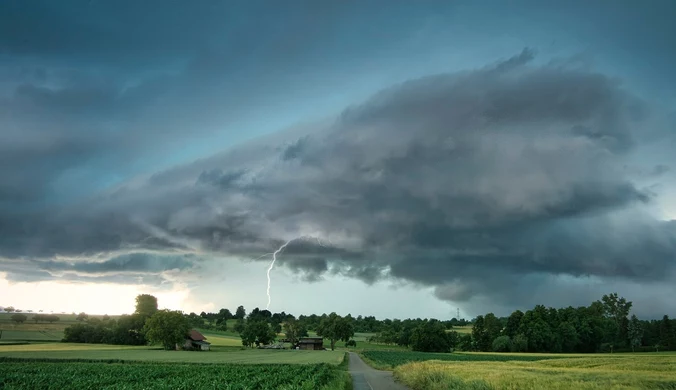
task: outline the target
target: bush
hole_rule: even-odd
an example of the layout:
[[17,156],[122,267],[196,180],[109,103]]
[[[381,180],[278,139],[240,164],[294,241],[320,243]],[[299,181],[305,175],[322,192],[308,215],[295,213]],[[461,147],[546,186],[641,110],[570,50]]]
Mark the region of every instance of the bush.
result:
[[356,347],[357,345],[356,341],[352,339],[350,340],[349,340],[345,343],[345,347]]
[[512,342],[509,336],[499,336],[493,341],[492,346],[492,350],[495,352],[508,352],[511,350],[512,346]]

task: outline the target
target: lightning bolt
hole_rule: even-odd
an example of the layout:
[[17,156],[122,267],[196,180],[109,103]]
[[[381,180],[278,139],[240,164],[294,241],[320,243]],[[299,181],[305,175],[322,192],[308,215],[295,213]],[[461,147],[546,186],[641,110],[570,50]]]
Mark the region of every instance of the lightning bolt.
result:
[[269,309],[269,308],[271,301],[270,289],[271,283],[270,273],[273,268],[276,261],[276,257],[278,253],[279,253],[291,242],[296,239],[293,239],[286,242],[281,246],[274,252],[272,254],[273,258],[267,270],[267,294],[268,300],[266,308],[266,310]]
[[[276,250],[272,253],[272,260],[267,270],[267,289],[266,291],[268,300],[266,310],[268,310],[271,303],[271,296],[270,292],[271,282],[270,273],[275,265],[277,255],[285,249],[293,241],[310,238],[314,236],[300,236],[287,241]],[[320,246],[325,247],[322,243],[319,237],[315,236],[316,241]],[[270,253],[258,257],[258,259],[270,255]]]

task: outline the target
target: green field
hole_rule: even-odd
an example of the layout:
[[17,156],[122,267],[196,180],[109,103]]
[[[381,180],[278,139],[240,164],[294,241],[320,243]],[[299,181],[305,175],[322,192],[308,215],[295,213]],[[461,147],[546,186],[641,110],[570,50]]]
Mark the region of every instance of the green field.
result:
[[[0,313],[0,344],[4,342],[25,341],[35,341],[39,342],[50,341],[59,341],[63,339],[64,329],[69,326],[78,323],[75,315],[69,314],[54,314],[59,317],[59,321],[52,323],[41,322],[36,323],[30,319],[35,315],[41,313],[19,313],[25,315],[29,318],[26,322],[18,324],[12,321],[11,316],[15,313]],[[90,318],[101,318],[104,316],[90,316]],[[116,316],[111,316],[111,318],[116,318]]]
[[269,364],[276,363],[299,364],[312,364],[325,363],[337,365],[343,361],[344,352],[336,351],[307,351],[250,349],[242,350],[238,348],[220,347],[214,347],[212,351],[197,352],[193,351],[168,351],[146,347],[102,345],[97,344],[46,343],[48,344],[0,345],[0,358],[41,359],[63,359],[145,361],[193,363],[224,363],[247,364]]
[[472,327],[471,325],[469,326],[462,326],[454,327],[450,330],[453,331],[455,331],[459,333],[464,334],[469,333],[470,335],[472,331]]
[[13,389],[144,389],[153,388],[188,389],[208,389],[220,388],[234,390],[257,389],[263,390],[284,389],[288,390],[339,389],[344,388],[346,374],[335,366],[324,364],[302,365],[210,365],[149,363],[141,364],[128,364],[36,362],[29,364],[18,362],[3,362],[0,366],[0,388]]
[[584,390],[617,389],[676,389],[676,354],[672,353],[638,354],[558,355],[556,360],[545,354],[541,360],[527,361],[522,358],[534,356],[528,354],[507,356],[510,360],[498,359],[491,361],[485,361],[485,354],[482,358],[456,361],[444,361],[434,360],[404,364],[395,368],[394,373],[395,378],[415,390],[459,389],[486,390],[519,389],[529,390],[552,389],[580,389]]

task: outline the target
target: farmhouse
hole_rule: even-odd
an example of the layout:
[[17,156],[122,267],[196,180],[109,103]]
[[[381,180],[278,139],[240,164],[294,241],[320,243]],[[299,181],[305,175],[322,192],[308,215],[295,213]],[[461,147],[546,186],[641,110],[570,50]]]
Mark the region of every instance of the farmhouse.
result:
[[300,338],[298,344],[298,349],[305,350],[322,350],[324,349],[323,344],[323,338],[313,338],[307,337],[309,338]]
[[188,335],[183,345],[183,350],[199,350],[206,351],[210,350],[210,343],[206,341],[206,337],[199,332],[195,330],[191,330]]

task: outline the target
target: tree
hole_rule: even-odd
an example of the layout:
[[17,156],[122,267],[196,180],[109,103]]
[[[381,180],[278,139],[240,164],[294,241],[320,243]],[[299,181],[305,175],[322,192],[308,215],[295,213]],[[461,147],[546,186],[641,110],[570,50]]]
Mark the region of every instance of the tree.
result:
[[644,332],[643,327],[640,321],[635,314],[632,315],[628,325],[628,341],[632,348],[632,352],[634,352],[636,346],[640,346],[641,342]]
[[243,306],[240,305],[236,310],[236,312],[234,318],[239,319],[244,319],[246,316],[246,311]]
[[449,346],[452,352],[457,346],[458,346],[460,337],[459,333],[455,331],[449,331],[451,332],[446,332],[446,334]]
[[103,318],[102,316],[103,321],[107,321],[111,319],[110,318],[107,314],[104,314]]
[[15,311],[15,308],[12,306],[7,306],[9,307],[5,307],[4,310],[6,312],[11,313]]
[[450,349],[449,339],[446,333],[445,326],[437,320],[428,320],[423,323],[414,329],[411,338],[411,347],[414,351],[427,352],[448,352]]
[[88,319],[88,315],[86,313],[82,312],[77,315],[76,320],[82,322]]
[[515,310],[509,317],[506,325],[504,331],[503,329],[503,334],[510,337],[510,338],[514,338],[518,332],[521,320],[523,317],[524,313],[519,310]]
[[493,340],[499,336],[502,330],[502,325],[498,318],[492,313],[489,313],[484,316],[484,325],[486,332],[486,336],[488,344],[492,344]]
[[308,332],[306,327],[303,322],[299,321],[295,319],[289,319],[284,323],[283,327],[286,339],[288,339],[290,343],[294,345],[298,342],[300,338],[308,336]]
[[608,341],[620,344],[624,342],[627,338],[627,317],[632,306],[632,302],[622,297],[618,297],[618,293],[611,293],[611,294],[603,296],[601,301],[603,306],[604,315],[612,321],[613,326],[610,331]]
[[319,336],[325,337],[330,340],[331,350],[335,350],[335,344],[338,340],[346,342],[354,335],[354,329],[351,321],[341,317],[334,312],[321,320],[321,321],[316,331]]
[[161,344],[165,350],[170,350],[175,349],[175,345],[184,342],[190,328],[188,322],[183,313],[179,311],[159,310],[146,320],[143,331],[148,341],[153,344]]
[[476,317],[472,330],[472,337],[476,344],[478,350],[481,351],[486,352],[490,351],[492,340],[486,327],[484,316],[480,315]]
[[474,351],[475,349],[475,343],[473,339],[471,334],[466,333],[461,335],[460,336],[458,342],[458,348],[463,351]]
[[523,334],[518,334],[512,339],[511,348],[511,352],[526,352],[528,349],[528,338]]
[[135,313],[147,318],[152,316],[158,311],[158,307],[157,298],[151,295],[147,294],[141,294],[136,297],[136,304]]
[[509,336],[503,335],[504,336],[500,336],[493,340],[492,345],[492,350],[495,352],[508,352],[511,350],[512,346],[511,340]]
[[[216,319],[216,323],[219,324],[223,323],[232,318],[233,318],[233,316],[231,312],[227,309],[226,308],[222,308],[218,313]],[[205,314],[204,312],[205,316],[202,317],[206,317],[206,312]]]
[[239,334],[242,340],[242,344],[247,347],[260,344],[267,345],[276,339],[276,333],[271,328],[267,322],[261,319],[247,320],[244,330]]
[[243,318],[241,318],[237,320],[234,327],[235,332],[240,333],[241,333],[244,331],[245,327],[245,322]]
[[668,316],[664,315],[662,320],[660,323],[659,331],[660,337],[659,343],[661,347],[665,350],[671,350],[676,349],[676,336],[670,320]]
[[22,314],[14,314],[11,316],[11,320],[17,323],[22,323],[27,320],[28,317],[26,315]]

